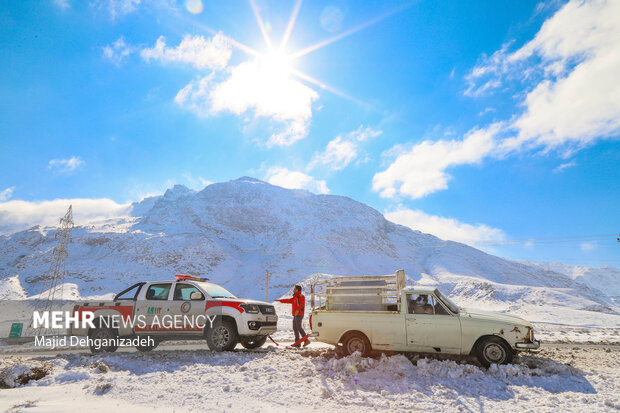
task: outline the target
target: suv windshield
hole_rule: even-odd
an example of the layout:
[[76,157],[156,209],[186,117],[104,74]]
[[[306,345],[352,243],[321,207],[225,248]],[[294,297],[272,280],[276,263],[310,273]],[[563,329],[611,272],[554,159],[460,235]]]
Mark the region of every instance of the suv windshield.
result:
[[207,294],[213,298],[237,298],[237,297],[224,288],[218,285],[210,283],[204,282],[196,282]]
[[455,303],[445,296],[437,289],[434,292],[437,297],[450,309],[450,311],[454,313],[454,314],[458,314],[459,312],[459,308]]

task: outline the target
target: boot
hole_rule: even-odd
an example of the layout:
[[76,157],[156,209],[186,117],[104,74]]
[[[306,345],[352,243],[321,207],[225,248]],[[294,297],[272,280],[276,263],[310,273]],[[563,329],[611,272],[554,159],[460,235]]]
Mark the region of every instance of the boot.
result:
[[309,339],[306,339],[303,344],[304,348],[305,347],[309,345],[311,343]]

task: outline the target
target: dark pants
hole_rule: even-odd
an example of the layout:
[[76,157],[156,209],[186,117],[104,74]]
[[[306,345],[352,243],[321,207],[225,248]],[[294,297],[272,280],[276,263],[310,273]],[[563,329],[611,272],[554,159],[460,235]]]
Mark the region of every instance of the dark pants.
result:
[[293,321],[293,328],[295,336],[295,342],[297,342],[300,338],[305,336],[306,334],[302,327],[303,315],[299,316],[294,316]]

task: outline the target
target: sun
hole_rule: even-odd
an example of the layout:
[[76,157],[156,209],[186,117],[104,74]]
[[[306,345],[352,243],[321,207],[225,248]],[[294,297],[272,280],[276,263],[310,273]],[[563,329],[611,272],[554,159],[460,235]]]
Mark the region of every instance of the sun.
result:
[[261,67],[264,71],[272,74],[277,76],[288,77],[293,71],[292,62],[290,56],[278,51],[272,51],[268,53],[260,56],[259,60]]

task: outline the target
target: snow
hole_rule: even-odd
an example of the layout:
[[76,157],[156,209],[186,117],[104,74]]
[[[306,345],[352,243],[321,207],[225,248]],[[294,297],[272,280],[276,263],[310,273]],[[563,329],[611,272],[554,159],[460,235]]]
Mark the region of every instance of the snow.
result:
[[234,352],[216,353],[208,351],[163,350],[150,353],[120,353],[94,356],[86,355],[66,355],[40,360],[28,359],[15,362],[10,359],[0,359],[0,369],[11,364],[21,366],[36,363],[52,364],[51,373],[45,377],[14,389],[4,391],[0,406],[5,408],[31,401],[33,411],[108,411],[113,406],[124,410],[179,411],[229,411],[247,410],[273,412],[297,411],[320,412],[338,412],[351,409],[362,412],[381,411],[507,411],[520,409],[526,411],[608,411],[620,408],[620,360],[617,349],[550,348],[537,355],[522,355],[512,365],[494,366],[487,370],[468,360],[409,359],[403,355],[383,355],[372,358],[363,358],[356,354],[341,358],[332,350],[324,348],[297,350],[281,349],[270,346],[254,351],[238,350]]
[[14,275],[0,280],[0,300],[13,300],[26,299],[27,295],[21,284],[18,276]]

